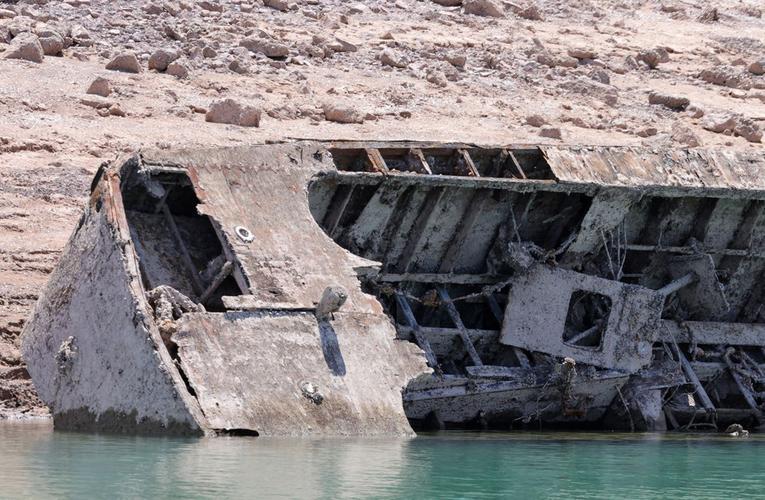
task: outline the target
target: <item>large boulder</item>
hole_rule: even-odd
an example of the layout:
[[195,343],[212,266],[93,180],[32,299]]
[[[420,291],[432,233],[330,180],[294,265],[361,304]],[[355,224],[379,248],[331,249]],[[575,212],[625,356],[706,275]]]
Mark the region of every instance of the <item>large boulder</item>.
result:
[[142,70],[140,63],[134,53],[130,52],[123,52],[114,57],[106,66],[106,70],[111,70],[132,73],[140,73]]
[[493,0],[463,0],[463,9],[466,14],[488,17],[504,17],[504,10],[500,3]]
[[20,59],[38,63],[43,62],[44,54],[44,50],[37,36],[28,32],[18,34],[12,41],[10,48],[6,53],[4,57],[8,59]]
[[179,57],[178,52],[162,49],[158,49],[150,57],[148,63],[148,68],[161,72],[166,71],[169,65]]
[[230,98],[214,102],[206,114],[205,118],[207,122],[229,124],[252,127],[259,127],[261,116],[261,110],[255,107],[247,105],[243,105],[236,101]]

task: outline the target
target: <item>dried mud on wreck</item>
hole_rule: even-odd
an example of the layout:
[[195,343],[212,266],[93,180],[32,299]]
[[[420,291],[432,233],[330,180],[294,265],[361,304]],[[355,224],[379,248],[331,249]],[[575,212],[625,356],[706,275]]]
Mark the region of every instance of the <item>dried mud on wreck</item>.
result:
[[646,430],[721,428],[734,422],[756,427],[762,421],[765,333],[761,308],[765,195],[761,152],[595,147],[508,146],[496,147],[441,143],[303,142],[255,147],[135,153],[102,168],[95,177],[88,205],[23,333],[23,353],[40,396],[52,410],[57,428],[153,433],[280,435],[410,435],[413,429],[558,427]]

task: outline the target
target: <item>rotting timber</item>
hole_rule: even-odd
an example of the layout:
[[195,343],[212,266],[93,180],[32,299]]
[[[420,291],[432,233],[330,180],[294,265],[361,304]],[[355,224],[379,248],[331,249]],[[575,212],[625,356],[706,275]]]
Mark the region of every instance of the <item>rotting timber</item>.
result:
[[411,434],[413,428],[515,428],[539,425],[633,430],[712,429],[732,423],[760,426],[765,395],[765,313],[762,309],[765,262],[765,154],[757,153],[593,147],[480,147],[466,144],[305,142],[207,151],[142,152],[100,169],[88,206],[24,332],[23,350],[32,378],[60,428],[138,432],[283,435],[338,434],[342,435]]

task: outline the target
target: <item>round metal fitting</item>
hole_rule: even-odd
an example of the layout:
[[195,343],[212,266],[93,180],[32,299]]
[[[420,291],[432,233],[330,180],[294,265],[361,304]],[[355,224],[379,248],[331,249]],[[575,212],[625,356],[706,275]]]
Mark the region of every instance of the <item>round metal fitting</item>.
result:
[[254,240],[254,236],[246,227],[240,226],[235,226],[235,232],[239,239],[246,243],[250,243]]

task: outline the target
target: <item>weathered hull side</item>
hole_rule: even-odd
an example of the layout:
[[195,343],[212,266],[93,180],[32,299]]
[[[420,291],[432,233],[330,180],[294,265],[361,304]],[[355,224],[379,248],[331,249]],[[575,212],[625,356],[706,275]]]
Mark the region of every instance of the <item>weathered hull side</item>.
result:
[[118,231],[107,214],[107,205],[98,200],[86,210],[60,261],[23,332],[22,351],[41,399],[52,409],[56,429],[139,433],[202,434],[202,429],[185,402],[163,361],[150,331],[149,318],[143,315],[132,286],[124,244],[117,238]]
[[[211,427],[217,429],[251,429],[264,436],[353,435],[409,435],[413,432],[402,409],[402,387],[426,368],[416,345],[397,339],[392,323],[385,314],[336,313],[332,321],[318,321],[312,312],[261,311],[184,315],[178,335],[174,337],[179,349],[179,359]],[[301,392],[306,383],[316,387],[321,400]]]

